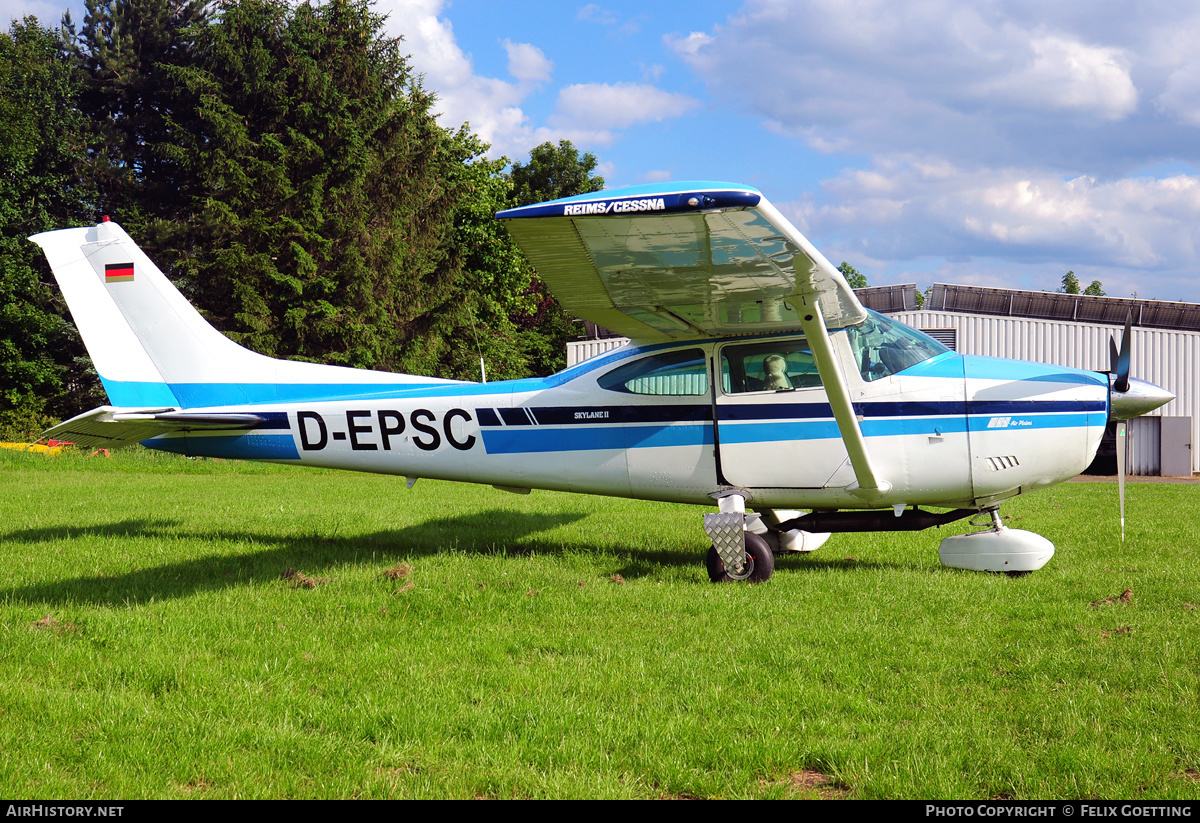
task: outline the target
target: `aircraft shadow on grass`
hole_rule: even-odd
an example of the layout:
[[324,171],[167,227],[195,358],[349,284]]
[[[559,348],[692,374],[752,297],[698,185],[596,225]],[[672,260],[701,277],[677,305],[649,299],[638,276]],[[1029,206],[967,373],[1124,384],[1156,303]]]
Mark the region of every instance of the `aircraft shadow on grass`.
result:
[[[541,532],[582,520],[586,513],[531,514],[497,509],[471,515],[446,517],[398,529],[351,536],[308,534],[269,534],[240,531],[188,533],[179,521],[166,519],[129,519],[106,524],[17,530],[0,536],[0,542],[36,544],[103,538],[143,541],[157,538],[213,541],[255,547],[249,551],[242,550],[114,574],[95,574],[14,587],[5,592],[10,601],[37,603],[134,603],[188,596],[194,593],[277,579],[289,568],[314,576],[345,563],[382,563],[457,552],[479,555],[559,555],[565,550],[613,555],[615,550],[585,543],[568,543],[537,536]],[[694,566],[696,553],[687,551],[616,550],[621,564],[610,571],[630,580],[645,576],[662,567]],[[796,561],[781,557],[779,561],[797,569],[845,570],[888,566],[893,564],[854,561],[832,556],[824,559],[808,557]],[[508,541],[481,542],[479,535],[508,534]],[[133,541],[125,550],[132,555],[139,550]]]

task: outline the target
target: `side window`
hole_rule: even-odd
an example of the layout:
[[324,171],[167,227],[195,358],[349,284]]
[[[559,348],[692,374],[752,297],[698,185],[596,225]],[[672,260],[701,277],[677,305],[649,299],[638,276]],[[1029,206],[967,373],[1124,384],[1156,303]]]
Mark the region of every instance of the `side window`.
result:
[[722,350],[722,370],[726,393],[736,393],[770,391],[784,391],[821,386],[821,382],[812,352],[804,338],[792,339],[726,347]]
[[649,356],[617,368],[598,379],[598,385],[607,390],[646,395],[689,396],[704,395],[708,393],[708,374],[707,359],[702,349],[688,349]]

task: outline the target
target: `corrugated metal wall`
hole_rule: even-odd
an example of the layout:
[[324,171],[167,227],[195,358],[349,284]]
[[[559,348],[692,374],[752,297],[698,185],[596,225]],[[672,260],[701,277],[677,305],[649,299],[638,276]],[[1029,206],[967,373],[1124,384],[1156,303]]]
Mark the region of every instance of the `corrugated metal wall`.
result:
[[[1043,362],[1083,369],[1103,371],[1109,367],[1109,338],[1119,339],[1123,328],[1095,324],[937,311],[918,311],[893,314],[900,321],[920,329],[956,329],[958,351],[962,353]],[[1192,443],[1200,443],[1200,332],[1133,328],[1131,375],[1168,389],[1178,398],[1155,412],[1153,416],[1190,416],[1192,423]],[[1158,420],[1130,426],[1130,472],[1144,473],[1160,465]],[[567,343],[568,367],[628,343],[625,337]],[[1200,470],[1198,449],[1192,448],[1192,471]]]
[[[922,329],[953,328],[957,330],[957,350],[962,353],[1036,361],[1090,370],[1107,370],[1109,363],[1109,338],[1120,339],[1123,328],[1096,324],[933,311],[915,311],[891,315],[908,325]],[[1200,332],[1133,328],[1131,374],[1167,389],[1176,395],[1176,400],[1153,412],[1151,416],[1187,416],[1191,417],[1193,443],[1197,442],[1200,417]],[[1130,471],[1158,467],[1160,463],[1157,420],[1130,427]],[[1192,449],[1192,470],[1198,471],[1196,449]]]
[[628,343],[630,339],[622,337],[595,339],[580,341],[568,341],[567,346],[567,366],[571,367],[591,358],[605,353]]

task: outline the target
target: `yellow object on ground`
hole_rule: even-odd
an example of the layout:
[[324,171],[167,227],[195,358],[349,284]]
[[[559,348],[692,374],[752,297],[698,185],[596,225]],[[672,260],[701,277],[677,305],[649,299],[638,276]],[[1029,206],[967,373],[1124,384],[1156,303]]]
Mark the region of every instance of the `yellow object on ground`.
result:
[[49,446],[38,443],[28,444],[24,443],[0,442],[0,448],[22,451],[28,451],[50,455],[57,455],[65,448],[61,445]]

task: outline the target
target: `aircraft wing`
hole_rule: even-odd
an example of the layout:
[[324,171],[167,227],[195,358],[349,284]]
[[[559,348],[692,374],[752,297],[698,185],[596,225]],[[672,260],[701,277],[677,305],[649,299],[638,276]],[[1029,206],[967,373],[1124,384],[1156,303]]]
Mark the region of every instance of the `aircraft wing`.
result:
[[679,182],[614,189],[506,210],[497,214],[563,306],[572,313],[642,342],[803,330],[795,307],[801,297],[819,301],[824,322],[830,329],[856,324],[867,314],[840,272],[756,189],[729,183]]
[[262,415],[237,413],[207,413],[183,412],[176,408],[123,408],[102,406],[65,421],[44,432],[40,439],[53,438],[88,448],[119,448],[133,445],[146,439],[171,432],[202,430],[246,430],[260,427],[268,421]]

